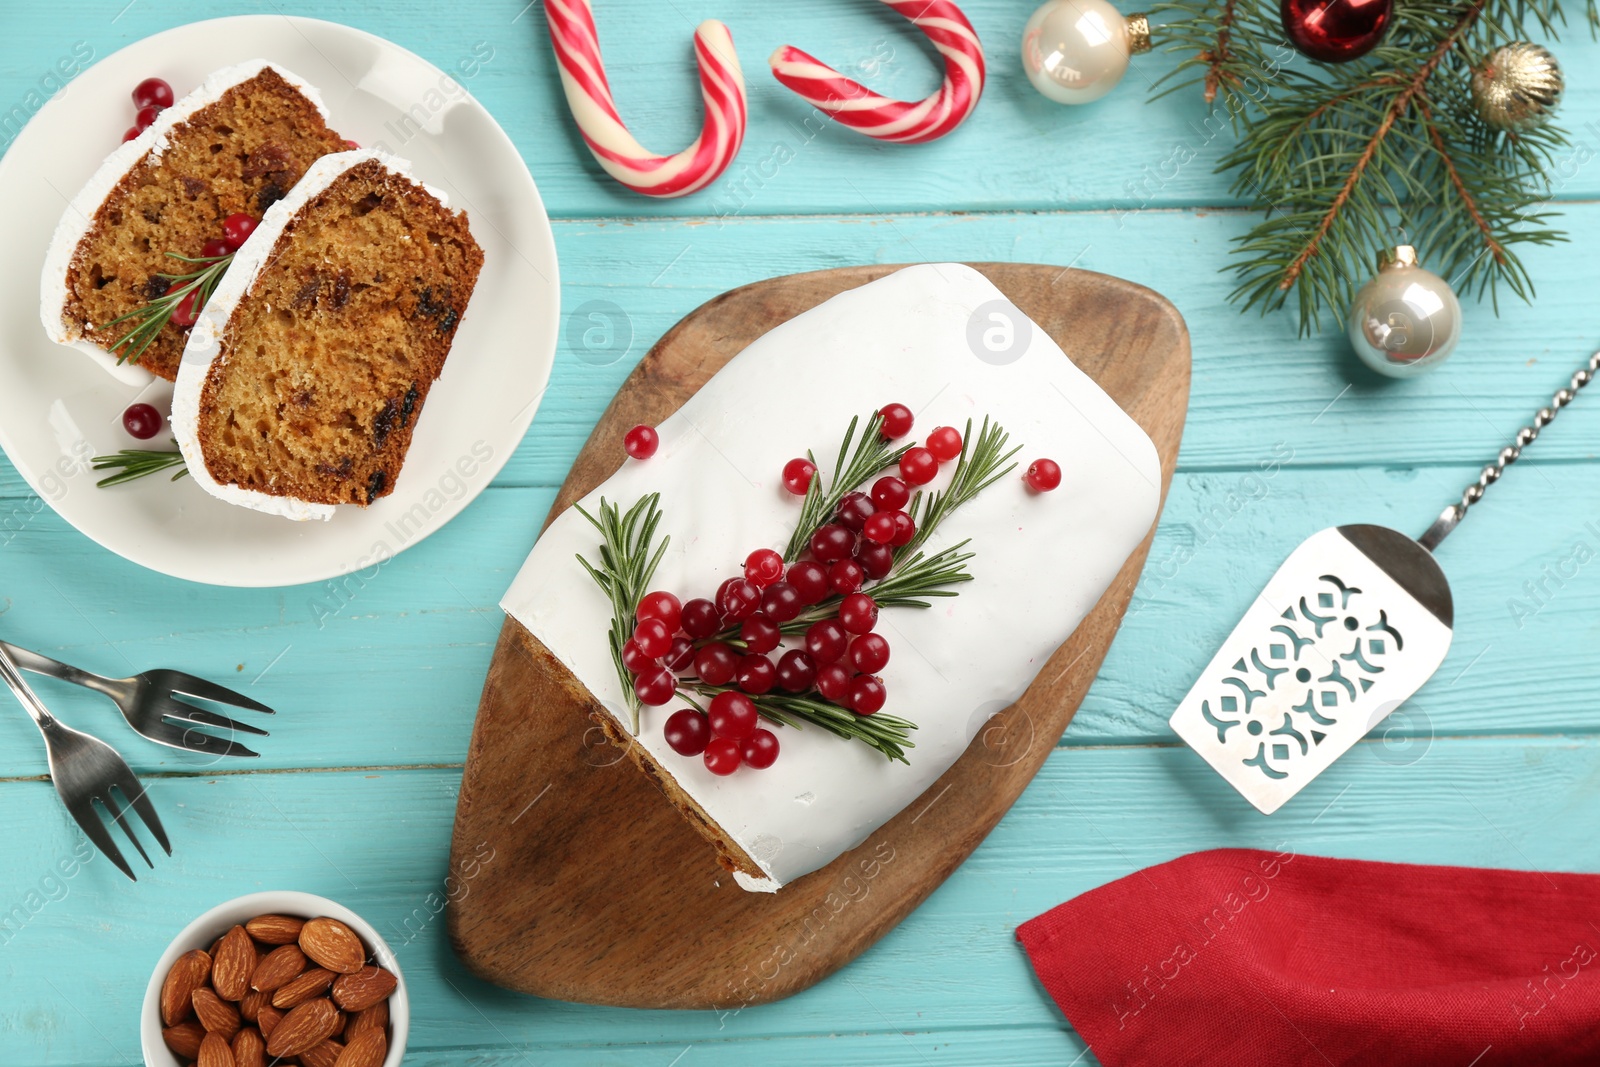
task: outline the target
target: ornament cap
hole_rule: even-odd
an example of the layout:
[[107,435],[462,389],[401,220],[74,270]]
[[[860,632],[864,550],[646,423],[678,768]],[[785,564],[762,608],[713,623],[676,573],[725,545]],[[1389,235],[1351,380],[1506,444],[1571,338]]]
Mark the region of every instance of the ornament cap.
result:
[[1149,52],[1152,48],[1150,23],[1146,13],[1136,13],[1126,16],[1125,23],[1127,38],[1130,54],[1135,55]]
[[1420,260],[1414,247],[1409,245],[1399,245],[1392,248],[1381,250],[1377,256],[1377,267],[1379,271],[1396,268],[1419,267]]

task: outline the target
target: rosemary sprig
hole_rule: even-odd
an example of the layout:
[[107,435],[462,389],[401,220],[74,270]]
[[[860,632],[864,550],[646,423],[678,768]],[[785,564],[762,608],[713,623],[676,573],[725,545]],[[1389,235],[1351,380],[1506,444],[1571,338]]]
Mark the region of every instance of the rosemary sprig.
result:
[[[750,698],[764,718],[780,725],[794,727],[800,722],[809,723],[847,740],[859,741],[882,753],[886,758],[909,764],[904,749],[916,747],[909,736],[917,727],[907,720],[881,713],[868,716],[860,716],[835,704],[803,696],[770,693]],[[695,692],[708,699],[722,692],[738,690],[689,682]]]
[[[976,553],[960,551],[970,542],[966,539],[929,557],[919,552],[896,566],[895,571],[867,590],[881,609],[887,607],[929,608],[929,597],[956,597],[959,592],[949,587],[975,579],[965,565]],[[793,620],[780,626],[780,633],[787,637],[803,634],[813,623],[836,616],[843,599],[842,595],[834,594],[808,608]],[[713,639],[741,646],[736,626],[725,630]]]
[[155,340],[180,304],[194,293],[193,308],[197,312],[205,305],[233,258],[232,252],[222,256],[194,258],[167,251],[167,256],[192,265],[199,264],[199,268],[183,275],[161,274],[153,276],[166,281],[168,286],[162,295],[104,324],[107,330],[125,323],[131,324],[125,333],[109,346],[108,351],[116,355],[119,362],[136,362]]
[[992,424],[986,415],[977,438],[973,439],[971,419],[966,421],[962,450],[950,483],[946,489],[928,496],[919,493],[911,503],[910,512],[918,530],[912,539],[897,555],[914,553],[948,515],[1016,468],[1016,463],[1008,463],[1021,450],[1021,445],[1004,452],[1009,435],[998,423]]
[[598,519],[578,505],[573,505],[602,535],[599,566],[593,565],[580,554],[576,558],[611,601],[613,613],[608,642],[621,687],[630,710],[632,731],[636,736],[640,729],[641,706],[634,692],[632,676],[622,662],[622,647],[631,636],[636,609],[670,541],[665,537],[652,553],[652,543],[661,518],[658,492],[640,498],[625,514],[601,497]]
[[104,488],[129,482],[173,468],[178,468],[169,480],[176,481],[189,473],[185,461],[180,451],[125,449],[113,454],[92,457],[91,464],[93,470],[118,470],[116,474],[103,478],[96,483],[97,487]]
[[866,426],[852,453],[851,448],[860,419],[853,416],[843,440],[828,488],[824,490],[820,468],[813,477],[803,502],[794,533],[784,553],[785,562],[795,561],[806,550],[811,537],[819,527],[830,521],[843,497],[883,470],[895,465],[912,445],[896,446],[883,438],[879,430],[882,423],[881,415],[874,411],[868,418]]

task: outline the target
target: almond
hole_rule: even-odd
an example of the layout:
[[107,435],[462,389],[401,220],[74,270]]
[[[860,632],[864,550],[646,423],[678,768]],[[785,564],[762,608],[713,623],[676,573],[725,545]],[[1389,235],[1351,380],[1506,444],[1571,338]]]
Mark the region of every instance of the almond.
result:
[[365,948],[357,935],[345,924],[335,919],[320,917],[308,921],[301,930],[298,942],[305,955],[322,967],[338,973],[350,973],[362,968],[366,958]]
[[232,1051],[235,1067],[266,1067],[266,1050],[265,1039],[256,1029],[248,1027],[241,1030],[235,1037],[232,1043]]
[[322,1043],[339,1029],[342,1016],[331,1000],[320,998],[307,1001],[292,1009],[277,1025],[267,1039],[267,1053],[273,1057],[298,1056]]
[[281,1010],[269,1005],[260,1009],[256,1022],[258,1028],[264,1037],[269,1037],[272,1031],[283,1018],[285,1013]]
[[343,1055],[345,1046],[339,1042],[331,1039],[322,1042],[313,1048],[301,1054],[300,1060],[303,1067],[334,1067]]
[[341,975],[332,985],[332,998],[344,1011],[359,1012],[387,999],[397,986],[396,976],[382,967],[366,966],[353,973]]
[[224,1001],[210,988],[196,989],[191,998],[196,1016],[208,1033],[218,1033],[230,1041],[242,1025],[237,1007]]
[[304,924],[304,920],[287,916],[268,914],[251,920],[245,924],[246,931],[257,941],[270,945],[282,945],[296,943]]
[[196,1067],[237,1067],[228,1042],[219,1033],[207,1033],[199,1049]]
[[211,956],[202,950],[193,950],[178,957],[163,982],[160,998],[161,1013],[164,1024],[170,1028],[190,1016],[193,992],[205,984],[209,977],[212,965]]
[[336,1062],[335,1067],[381,1067],[387,1055],[387,1041],[382,1031],[368,1030],[347,1044]]
[[381,1001],[376,1004],[355,1014],[347,1025],[344,1035],[347,1043],[353,1043],[357,1037],[368,1030],[376,1030],[381,1033],[385,1033],[389,1019],[388,1001]]
[[162,1033],[164,1042],[178,1057],[186,1061],[193,1060],[198,1056],[200,1047],[207,1033],[198,1021],[191,1020],[164,1029]]
[[296,944],[285,944],[268,953],[256,966],[249,980],[249,984],[254,990],[271,993],[297,977],[305,970],[306,956]]
[[253,1023],[257,1021],[261,1009],[271,1004],[271,993],[252,989],[239,1003],[240,1014],[245,1020]]
[[337,976],[331,971],[320,968],[314,968],[306,971],[274,992],[272,999],[273,1006],[280,1009],[287,1010],[323,993],[329,988]]
[[239,1002],[249,990],[250,977],[256,966],[256,951],[250,936],[242,926],[234,925],[223,937],[219,943],[211,970],[211,984],[218,996],[227,1001]]

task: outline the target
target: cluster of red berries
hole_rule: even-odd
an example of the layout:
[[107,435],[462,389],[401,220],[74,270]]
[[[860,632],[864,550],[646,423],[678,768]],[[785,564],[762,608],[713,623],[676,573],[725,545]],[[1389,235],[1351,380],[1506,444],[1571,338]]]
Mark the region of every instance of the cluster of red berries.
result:
[[[199,258],[210,263],[232,255],[241,247],[258,226],[258,221],[248,214],[237,212],[227,216],[222,223],[222,237],[209,239],[203,245]],[[169,317],[171,322],[181,328],[192,327],[198,319],[202,306],[199,301],[200,291],[197,287],[184,296],[173,308]]]
[[132,98],[136,111],[135,124],[126,131],[122,139],[124,143],[135,138],[152,124],[160,112],[171,106],[175,100],[173,90],[167,82],[158,78],[148,78],[138,84],[133,91]]

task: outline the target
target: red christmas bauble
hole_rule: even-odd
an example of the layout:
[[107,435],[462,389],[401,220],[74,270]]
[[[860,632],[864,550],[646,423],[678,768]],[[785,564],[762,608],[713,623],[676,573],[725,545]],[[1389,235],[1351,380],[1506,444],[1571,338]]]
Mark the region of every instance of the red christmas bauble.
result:
[[1314,60],[1331,63],[1347,62],[1364,56],[1381,42],[1393,15],[1393,0],[1282,0],[1281,11],[1282,23],[1290,41],[1303,54]]

